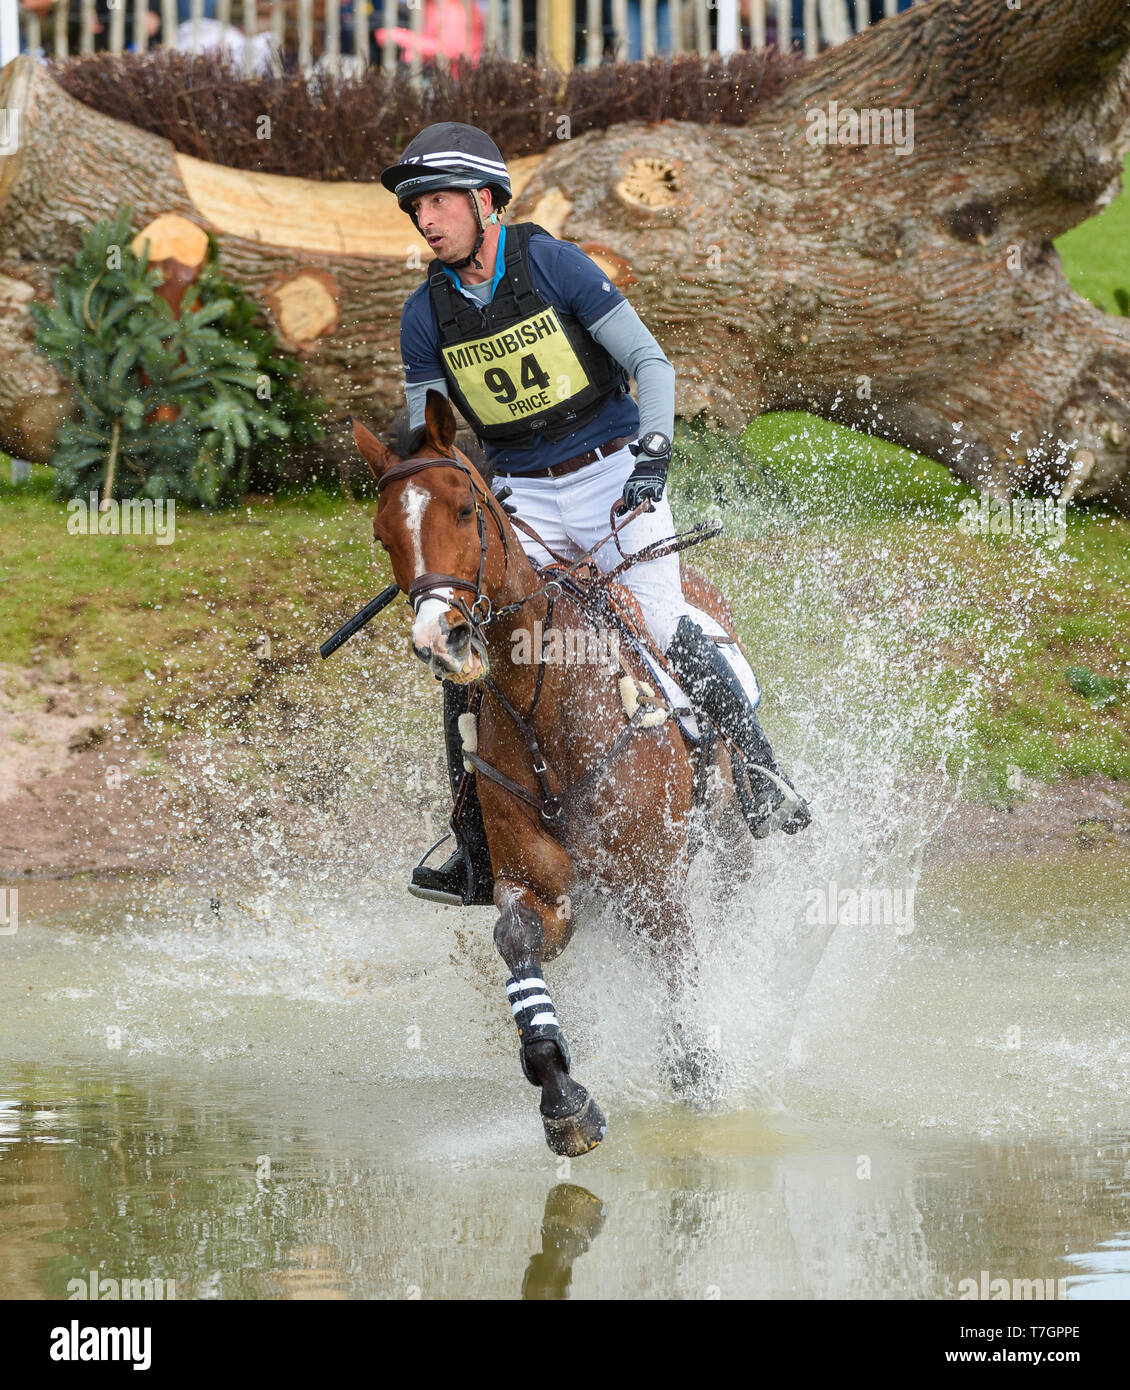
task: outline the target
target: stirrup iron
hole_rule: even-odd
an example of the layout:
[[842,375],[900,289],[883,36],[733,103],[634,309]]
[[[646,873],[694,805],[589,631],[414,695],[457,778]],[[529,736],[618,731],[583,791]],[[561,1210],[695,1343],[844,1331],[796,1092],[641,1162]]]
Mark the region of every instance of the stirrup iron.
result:
[[[425,887],[409,880],[408,890],[410,894],[422,900],[441,903],[445,905],[464,906],[464,895]],[[452,833],[447,833],[434,843],[419,860],[413,871],[430,868],[426,862],[438,847],[454,837]]]

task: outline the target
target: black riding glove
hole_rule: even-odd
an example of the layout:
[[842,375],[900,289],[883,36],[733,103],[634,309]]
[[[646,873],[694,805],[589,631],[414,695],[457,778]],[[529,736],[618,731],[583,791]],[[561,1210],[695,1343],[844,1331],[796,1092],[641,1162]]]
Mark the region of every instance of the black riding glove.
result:
[[[656,503],[662,498],[671,456],[670,444],[663,435],[649,434],[643,442],[629,444],[628,449],[638,460],[624,487],[622,501],[617,511],[630,511],[646,499]],[[645,445],[656,445],[658,441],[663,441],[653,452],[652,448],[645,449]]]

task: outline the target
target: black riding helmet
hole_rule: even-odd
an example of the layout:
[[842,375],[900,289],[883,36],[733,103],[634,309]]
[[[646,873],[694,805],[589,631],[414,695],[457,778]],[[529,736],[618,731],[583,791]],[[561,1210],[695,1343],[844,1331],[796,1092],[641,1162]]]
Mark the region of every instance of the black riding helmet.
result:
[[448,263],[454,269],[473,263],[478,265],[477,254],[482,244],[485,230],[475,190],[488,187],[492,190],[494,211],[490,220],[497,221],[497,211],[510,201],[512,191],[505,162],[495,142],[482,130],[462,123],[444,122],[429,126],[413,139],[404,151],[400,161],[382,172],[381,183],[396,195],[401,209],[409,214],[418,230],[418,222],[410,201],[421,194],[451,189],[467,190],[479,229],[479,237],[470,255],[459,262]]

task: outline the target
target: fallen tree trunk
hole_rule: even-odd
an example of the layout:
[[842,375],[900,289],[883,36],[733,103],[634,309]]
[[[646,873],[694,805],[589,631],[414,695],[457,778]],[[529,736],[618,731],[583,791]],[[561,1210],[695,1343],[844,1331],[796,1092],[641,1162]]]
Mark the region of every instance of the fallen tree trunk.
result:
[[[678,122],[618,126],[555,144],[545,155],[515,162],[513,220],[531,219],[583,246],[628,294],[677,367],[677,409],[735,429],[764,409],[806,409],[908,445],[999,494],[1019,486],[1130,501],[1130,323],[1099,313],[1068,288],[1051,239],[1092,214],[1117,191],[1130,114],[1130,11],[1123,0],[1029,0],[1017,11],[995,0],[934,0],[879,25],[806,66],[740,127]],[[0,389],[0,440],[11,440],[42,375],[17,306],[28,293],[49,294],[53,268],[74,253],[81,224],[131,202],[140,227],[162,213],[181,213],[217,235],[224,269],[264,302],[275,331],[305,363],[305,384],[330,402],[330,448],[348,456],[347,412],[385,424],[403,399],[397,335],[401,304],[419,281],[424,248],[389,195],[374,184],[328,184],[221,168],[174,152],[168,143],[71,101],[42,69],[23,58],[4,71],[0,104],[21,109],[22,148],[0,164],[0,349],[17,370]],[[48,420],[36,458],[50,451]]]
[[[352,411],[386,424],[404,399],[397,335],[401,305],[419,282],[428,250],[388,192],[375,184],[335,184],[234,170],[179,154],[168,141],[104,116],[69,97],[42,65],[23,57],[8,65],[0,78],[0,105],[19,109],[20,148],[0,162],[0,361],[0,445],[37,461],[49,462],[58,425],[70,410],[70,393],[34,345],[34,326],[25,308],[32,299],[50,300],[55,271],[77,253],[83,228],[130,203],[138,232],[158,220],[185,218],[216,235],[223,271],[263,304],[271,330],[303,364],[302,387],[328,402],[327,455],[341,463],[356,455],[345,419]],[[539,160],[516,161],[514,176],[519,187]]]
[[[1130,497],[1130,322],[1104,315],[1071,291],[1051,240],[1101,208],[1117,192],[1130,115],[1130,9],[1123,0],[1028,0],[1016,11],[994,0],[935,1],[878,26],[808,65],[742,129],[674,126],[614,130],[549,155],[525,190],[518,215],[552,195],[559,203],[558,228],[575,241],[597,240],[625,260],[633,300],[677,366],[681,412],[706,411],[733,428],[764,409],[804,409],[866,429],[946,462],[961,476],[999,493],[1023,485],[1074,495]],[[859,116],[867,132],[891,136],[888,143],[862,143]]]

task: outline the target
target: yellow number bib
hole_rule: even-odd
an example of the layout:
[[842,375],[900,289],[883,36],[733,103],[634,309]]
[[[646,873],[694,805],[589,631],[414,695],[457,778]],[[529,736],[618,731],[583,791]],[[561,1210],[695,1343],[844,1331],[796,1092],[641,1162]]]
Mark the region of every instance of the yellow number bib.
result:
[[481,425],[492,426],[532,418],[580,393],[590,382],[552,306],[532,314],[500,332],[441,349],[447,371]]

